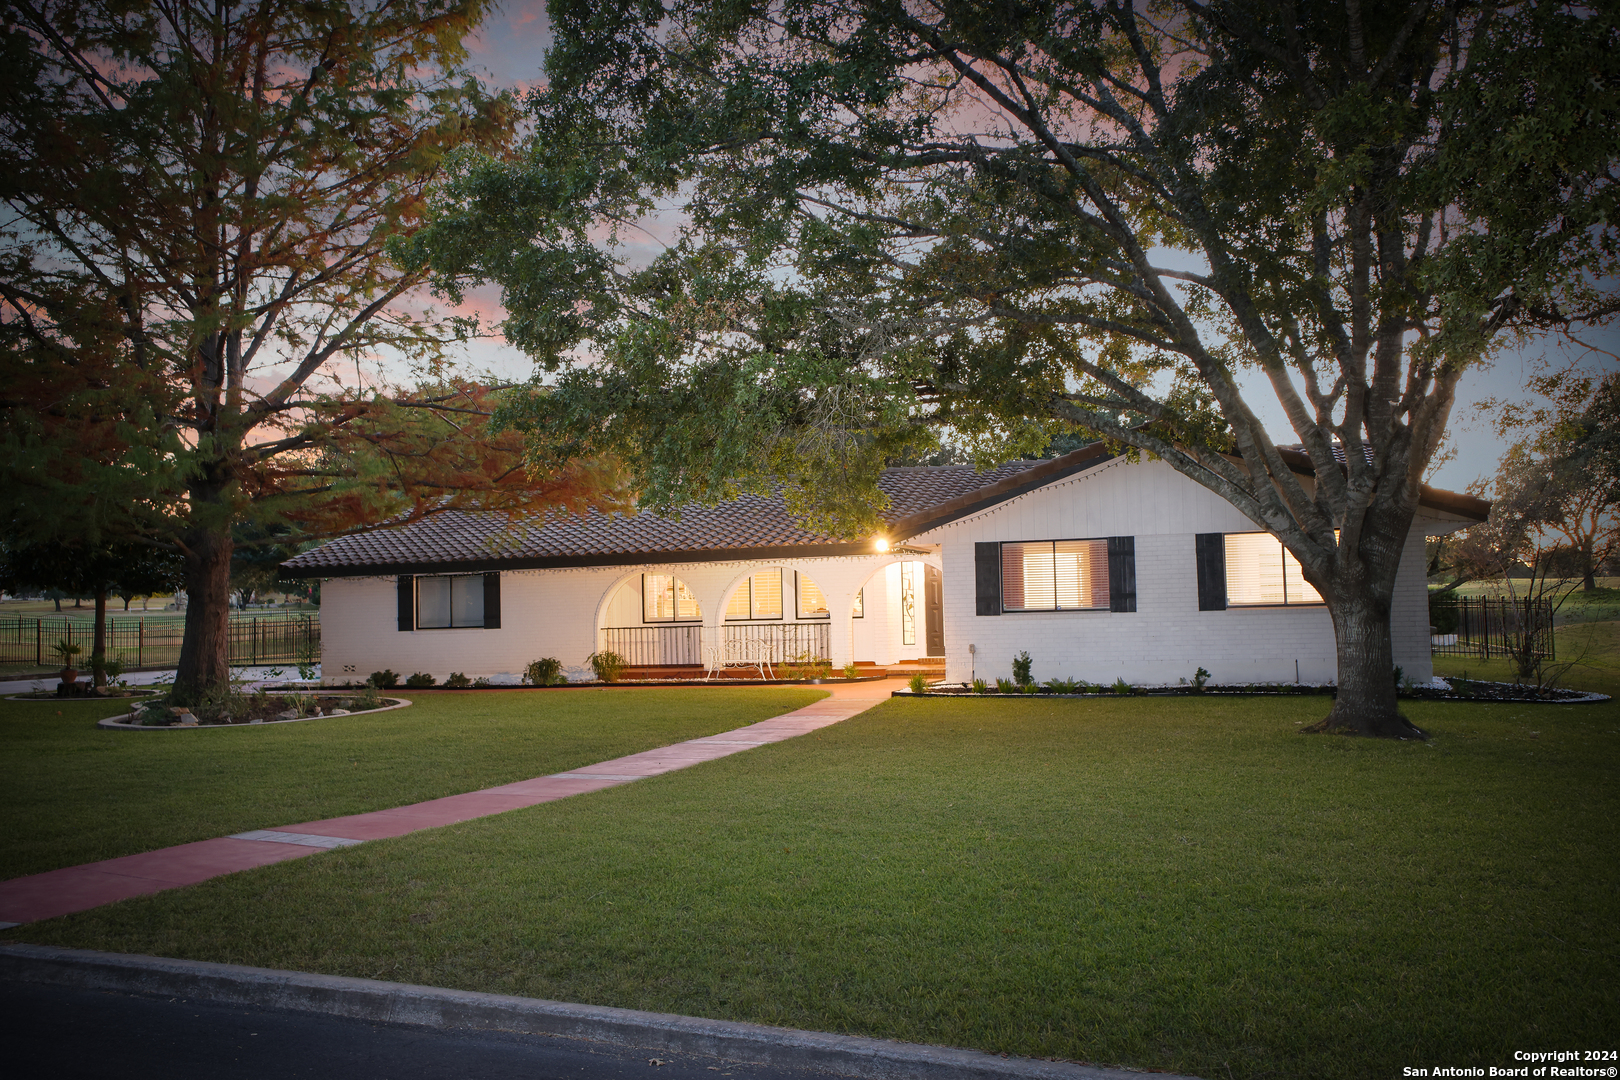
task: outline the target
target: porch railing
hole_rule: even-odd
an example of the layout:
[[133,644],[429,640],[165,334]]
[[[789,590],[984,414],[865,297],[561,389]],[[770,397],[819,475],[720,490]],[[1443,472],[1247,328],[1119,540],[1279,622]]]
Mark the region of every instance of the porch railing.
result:
[[729,624],[724,627],[727,650],[735,655],[758,655],[754,652],[762,642],[769,651],[768,658],[772,664],[793,661],[799,659],[830,659],[830,625],[826,622],[812,623],[750,624]]
[[672,666],[701,665],[703,661],[701,645],[701,625],[695,623],[660,626],[622,627],[605,628],[602,632],[602,650],[620,654],[630,666]]
[[[601,649],[622,655],[630,666],[680,666],[705,664],[704,631],[699,623],[656,626],[611,627],[601,630]],[[757,659],[763,651],[771,664],[803,659],[830,659],[830,624],[822,623],[730,624],[723,627],[725,655]]]

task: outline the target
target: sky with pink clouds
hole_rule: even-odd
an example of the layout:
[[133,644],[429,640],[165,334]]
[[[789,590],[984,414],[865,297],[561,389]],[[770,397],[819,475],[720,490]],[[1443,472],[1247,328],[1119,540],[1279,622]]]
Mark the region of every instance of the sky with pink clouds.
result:
[[[1620,354],[1620,325],[1580,335],[1599,351],[1592,351],[1550,338],[1523,349],[1506,351],[1491,367],[1473,370],[1464,377],[1451,424],[1450,441],[1456,453],[1432,472],[1431,483],[1460,491],[1478,479],[1491,477],[1506,443],[1494,431],[1494,414],[1476,404],[1483,400],[1526,398],[1525,382],[1538,359],[1559,368],[1573,363],[1597,373],[1620,368],[1612,354]],[[495,86],[523,89],[541,81],[544,51],[551,45],[551,35],[544,4],[538,0],[509,0],[469,42],[470,62],[479,76]],[[468,347],[468,366],[512,380],[528,379],[533,367],[522,353],[498,340],[483,340]],[[1295,442],[1279,405],[1261,378],[1245,379],[1248,397],[1278,441]],[[497,290],[486,288],[469,295],[469,306],[478,312],[487,328],[497,325],[502,317]]]

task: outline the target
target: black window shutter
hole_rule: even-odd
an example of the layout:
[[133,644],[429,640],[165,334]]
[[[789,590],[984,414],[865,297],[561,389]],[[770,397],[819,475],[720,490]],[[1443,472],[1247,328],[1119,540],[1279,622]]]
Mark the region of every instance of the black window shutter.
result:
[[412,576],[402,575],[397,578],[398,631],[414,631],[414,580]]
[[1001,569],[1000,544],[995,542],[981,542],[975,544],[976,602],[976,616],[997,616],[1001,615]]
[[1224,558],[1224,536],[1220,533],[1207,533],[1195,535],[1195,548],[1198,583],[1199,610],[1226,610],[1227,600]]
[[1133,536],[1108,537],[1110,612],[1133,612],[1137,611],[1136,598],[1136,577]]
[[484,604],[484,628],[501,628],[500,588],[500,575],[497,571],[483,574]]

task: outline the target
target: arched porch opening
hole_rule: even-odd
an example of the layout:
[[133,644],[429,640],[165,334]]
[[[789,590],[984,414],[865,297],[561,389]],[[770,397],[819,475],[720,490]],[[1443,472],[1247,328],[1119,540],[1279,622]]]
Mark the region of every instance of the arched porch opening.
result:
[[682,575],[665,569],[649,568],[622,576],[609,587],[600,603],[595,624],[595,650],[619,654],[631,668],[678,668],[697,667],[703,665],[703,602]]

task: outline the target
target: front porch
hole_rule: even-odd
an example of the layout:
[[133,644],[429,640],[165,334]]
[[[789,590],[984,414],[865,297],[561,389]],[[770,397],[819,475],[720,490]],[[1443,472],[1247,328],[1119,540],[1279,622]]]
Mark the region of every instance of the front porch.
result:
[[[860,661],[855,664],[858,679],[871,679],[889,677],[907,678],[920,672],[930,682],[942,681],[945,676],[945,661],[943,657],[933,657],[882,665],[867,661]],[[649,681],[688,681],[699,683],[706,681],[707,670],[700,664],[694,665],[635,665],[626,667],[620,677],[620,682]],[[733,667],[709,677],[707,682],[719,678],[729,681],[765,682],[757,667]],[[835,682],[844,682],[842,669],[834,669],[830,679]],[[782,673],[777,671],[779,679]]]

